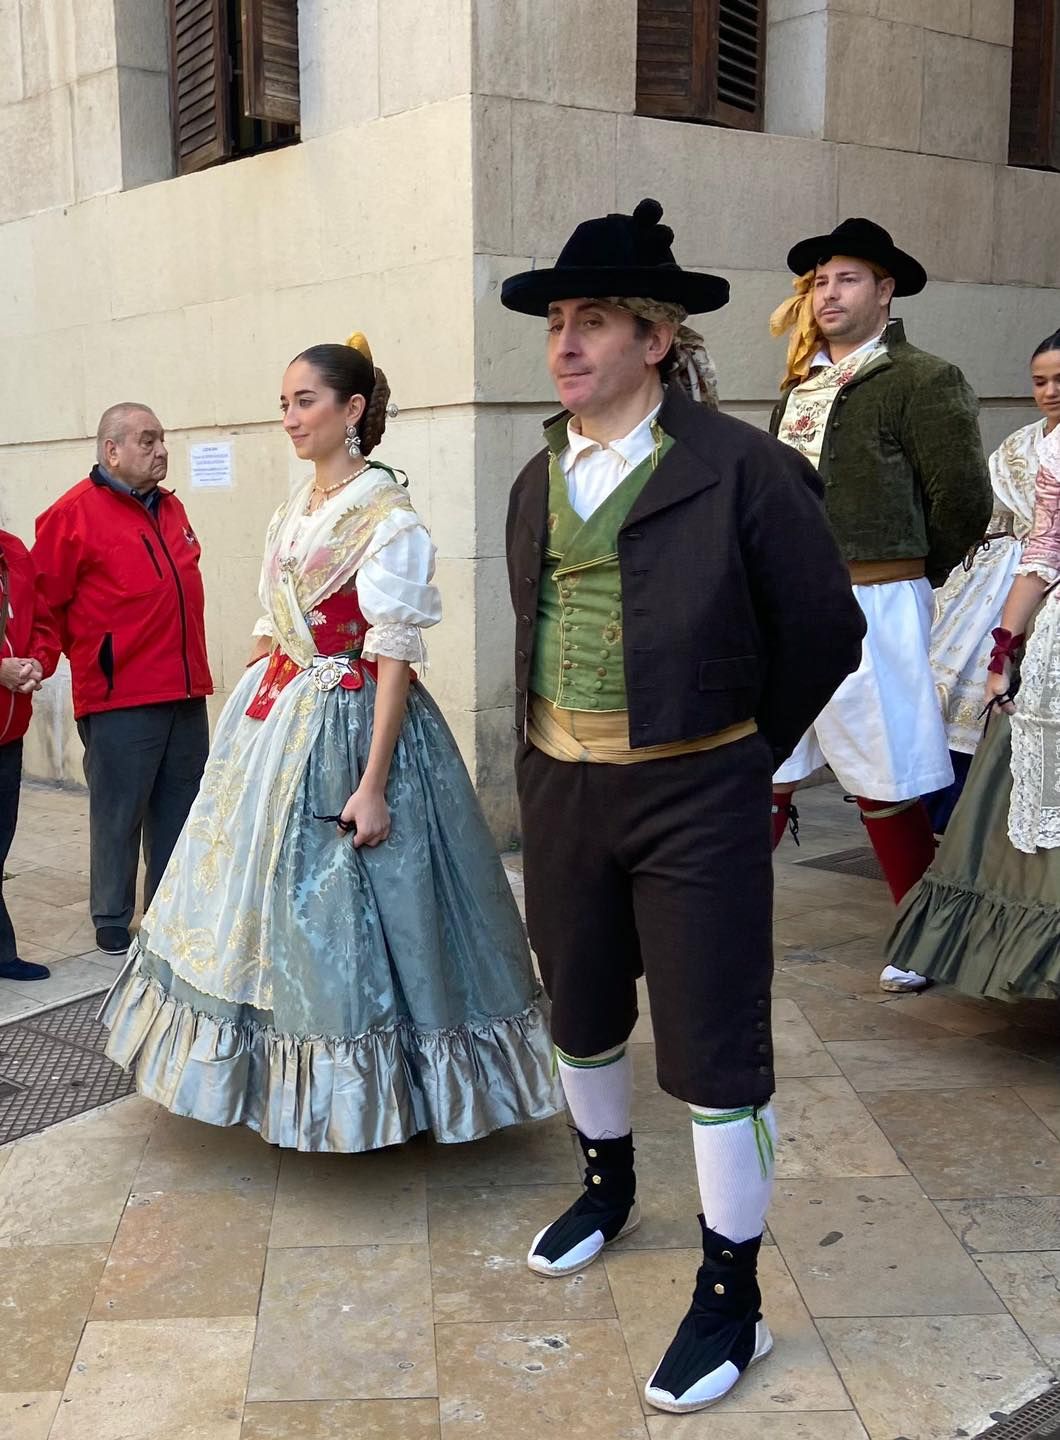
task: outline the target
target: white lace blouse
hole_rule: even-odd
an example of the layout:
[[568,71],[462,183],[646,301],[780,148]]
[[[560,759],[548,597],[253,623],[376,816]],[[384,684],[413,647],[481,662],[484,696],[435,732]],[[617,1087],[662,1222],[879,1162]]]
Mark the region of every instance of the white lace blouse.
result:
[[368,658],[384,656],[425,666],[427,657],[421,631],[441,621],[442,609],[439,591],[433,583],[436,550],[425,527],[418,526],[403,531],[365,562],[355,577],[358,600],[369,628],[364,643],[364,655]]
[[[363,652],[365,658],[385,657],[408,661],[425,669],[428,658],[421,631],[438,623],[442,617],[441,596],[433,582],[436,549],[425,526],[416,525],[402,531],[367,559],[358,571],[355,582],[359,603],[368,627]],[[253,635],[268,638],[273,633],[270,618],[264,614],[254,626]]]

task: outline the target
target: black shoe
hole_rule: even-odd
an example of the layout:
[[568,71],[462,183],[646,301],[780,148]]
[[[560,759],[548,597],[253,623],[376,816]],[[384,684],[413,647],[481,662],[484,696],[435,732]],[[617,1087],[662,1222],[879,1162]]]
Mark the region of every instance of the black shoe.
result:
[[110,955],[119,955],[127,952],[131,944],[131,937],[128,929],[120,927],[108,927],[96,928],[96,948],[102,953]]
[[0,979],[20,981],[31,981],[47,979],[51,973],[48,967],[16,958],[9,961],[0,962]]
[[655,1408],[673,1413],[695,1412],[715,1403],[732,1389],[747,1368],[770,1353],[774,1342],[761,1314],[761,1297],[757,1277],[757,1259],[762,1236],[737,1244],[708,1229],[701,1214],[704,1260],[698,1272],[692,1304],[669,1347],[646,1386],[645,1399]]
[[567,1276],[591,1264],[607,1244],[634,1230],[640,1224],[640,1214],[635,1199],[634,1151],[631,1134],[617,1139],[588,1139],[578,1132],[578,1139],[586,1158],[585,1192],[564,1214],[538,1234],[531,1245],[527,1260],[530,1269],[542,1275]]

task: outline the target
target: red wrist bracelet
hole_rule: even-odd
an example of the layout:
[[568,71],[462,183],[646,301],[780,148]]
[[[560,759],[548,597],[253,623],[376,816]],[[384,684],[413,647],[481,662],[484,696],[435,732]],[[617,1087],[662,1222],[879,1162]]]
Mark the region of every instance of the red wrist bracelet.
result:
[[1017,657],[1025,641],[1025,634],[1014,636],[1006,628],[993,629],[992,636],[995,642],[987,668],[990,673],[1003,674],[1005,661],[1012,661]]

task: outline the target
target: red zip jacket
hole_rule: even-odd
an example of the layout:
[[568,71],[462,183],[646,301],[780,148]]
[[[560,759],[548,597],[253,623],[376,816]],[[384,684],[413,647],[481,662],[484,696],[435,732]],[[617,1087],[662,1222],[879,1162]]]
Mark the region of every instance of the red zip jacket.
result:
[[[0,658],[37,659],[46,678],[54,672],[62,647],[55,620],[45,599],[39,574],[28,550],[15,535],[0,529],[0,556],[7,567],[8,603],[9,616],[5,636],[0,649]],[[32,697],[0,687],[0,744],[14,743],[25,735],[32,714]]]
[[33,557],[43,577],[44,593],[58,620],[63,647],[71,662],[74,717],[109,710],[202,697],[212,692],[205,640],[203,584],[199,567],[200,547],[181,502],[170,490],[162,490],[153,515],[140,500],[112,490],[95,467],[89,477],[75,485],[37,519]]

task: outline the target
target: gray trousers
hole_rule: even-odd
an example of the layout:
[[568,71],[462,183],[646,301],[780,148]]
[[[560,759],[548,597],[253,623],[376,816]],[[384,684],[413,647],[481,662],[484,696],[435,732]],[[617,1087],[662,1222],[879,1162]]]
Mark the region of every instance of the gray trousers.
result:
[[204,698],[95,713],[77,722],[84,749],[84,769],[89,792],[90,846],[90,902],[94,926],[128,928],[134,912],[137,867],[142,839],[145,863],[144,910],[148,908],[198,791],[209,748],[208,716]]
[[15,934],[2,891],[3,866],[7,859],[17,825],[22,767],[23,743],[20,739],[0,746],[0,962],[8,963],[18,958]]

